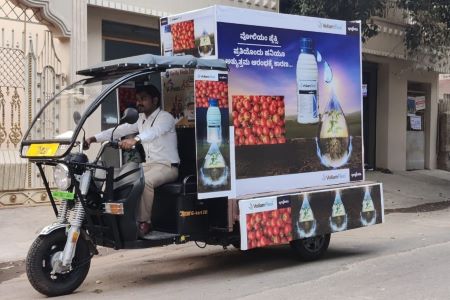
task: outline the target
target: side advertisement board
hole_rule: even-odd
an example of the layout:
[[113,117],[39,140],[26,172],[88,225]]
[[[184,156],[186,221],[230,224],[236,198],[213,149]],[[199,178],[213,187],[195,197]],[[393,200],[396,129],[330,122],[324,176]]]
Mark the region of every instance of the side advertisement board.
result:
[[[162,52],[166,55],[178,55],[189,54],[199,57],[224,59],[230,67],[227,88],[227,100],[222,99],[223,90],[213,88],[213,95],[221,106],[229,111],[229,127],[230,137],[229,144],[231,149],[230,164],[236,170],[231,179],[236,181],[235,197],[255,193],[340,184],[364,180],[362,126],[362,78],[360,23],[280,14],[221,6],[204,9],[161,19]],[[208,97],[196,96],[197,111],[210,105]]]
[[195,117],[196,121],[195,125],[196,129],[197,189],[199,199],[219,197],[232,197],[235,193],[232,188],[234,169],[234,159],[233,154],[230,148],[230,136],[228,100],[228,72],[224,72],[212,70],[195,70],[194,75],[194,81],[196,105]]
[[384,218],[382,184],[369,184],[342,188],[270,197],[256,198],[239,201],[241,244],[242,250],[279,244],[286,244],[292,240],[305,238],[362,227],[382,223]]

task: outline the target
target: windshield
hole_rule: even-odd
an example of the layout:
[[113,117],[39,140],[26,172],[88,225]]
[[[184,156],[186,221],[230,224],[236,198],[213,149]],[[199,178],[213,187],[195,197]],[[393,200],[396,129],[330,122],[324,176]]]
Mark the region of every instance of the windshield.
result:
[[103,91],[120,76],[108,76],[110,77],[85,79],[75,83],[65,89],[59,94],[41,105],[42,99],[37,99],[35,111],[37,115],[27,135],[24,139],[28,141],[49,140],[58,140],[62,142],[71,141],[79,118],[89,106],[97,97]]

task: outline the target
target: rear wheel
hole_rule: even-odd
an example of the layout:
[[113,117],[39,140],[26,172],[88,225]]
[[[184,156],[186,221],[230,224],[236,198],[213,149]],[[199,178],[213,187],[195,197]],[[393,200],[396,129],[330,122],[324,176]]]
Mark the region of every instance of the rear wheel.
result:
[[69,294],[79,287],[86,277],[90,267],[91,256],[87,242],[82,238],[78,238],[75,255],[72,261],[72,268],[63,274],[51,274],[53,268],[52,263],[52,259],[57,255],[64,250],[67,237],[64,230],[56,230],[48,235],[38,236],[31,246],[26,259],[26,270],[28,278],[33,287],[39,292],[47,296],[57,296]]
[[325,235],[317,236],[303,239],[295,240],[291,241],[290,244],[295,253],[298,254],[301,259],[305,261],[312,261],[317,259],[321,257],[325,253],[328,248],[330,240],[330,233]]

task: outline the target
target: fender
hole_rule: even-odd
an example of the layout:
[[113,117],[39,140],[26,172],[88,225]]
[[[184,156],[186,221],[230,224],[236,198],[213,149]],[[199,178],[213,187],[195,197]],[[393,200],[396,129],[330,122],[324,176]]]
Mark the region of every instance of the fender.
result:
[[[62,228],[67,229],[65,228],[71,225],[69,224],[63,224],[55,223],[45,227],[40,231],[39,236],[43,236],[48,235],[53,232]],[[97,255],[98,253],[98,249],[97,251],[96,246],[84,229],[81,229],[81,235],[88,243],[89,248],[91,253],[91,255]]]
[[70,225],[69,224],[65,224],[56,223],[49,225],[45,227],[40,231],[39,236],[43,236],[48,235],[54,231],[59,229],[61,228],[65,228]]

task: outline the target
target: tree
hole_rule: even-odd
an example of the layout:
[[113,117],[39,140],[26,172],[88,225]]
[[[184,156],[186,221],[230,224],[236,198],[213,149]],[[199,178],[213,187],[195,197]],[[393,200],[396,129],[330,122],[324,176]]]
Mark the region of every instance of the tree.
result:
[[[397,0],[397,6],[405,10],[405,19],[409,21],[405,28],[406,32],[404,43],[406,47],[407,53],[410,59],[426,64],[430,68],[436,65],[436,63],[443,64],[449,63],[450,35],[450,0]],[[378,27],[374,22],[372,16],[382,16],[387,0],[281,0],[280,11],[295,14],[337,19],[346,20],[361,20],[362,24],[362,38],[363,42],[374,36],[378,33]]]
[[450,0],[399,0],[399,7],[406,9],[406,14],[410,21],[406,28],[405,42],[409,56],[418,61],[426,60],[433,65],[437,63],[442,64],[449,63],[450,47]]
[[317,17],[337,19],[349,21],[356,20],[361,20],[362,24],[362,38],[363,42],[369,38],[377,34],[378,30],[378,26],[372,21],[371,16],[380,16],[383,11],[385,0],[366,0],[362,1],[354,0],[335,0],[331,1],[327,0],[282,0],[280,4],[281,10],[288,13]]

